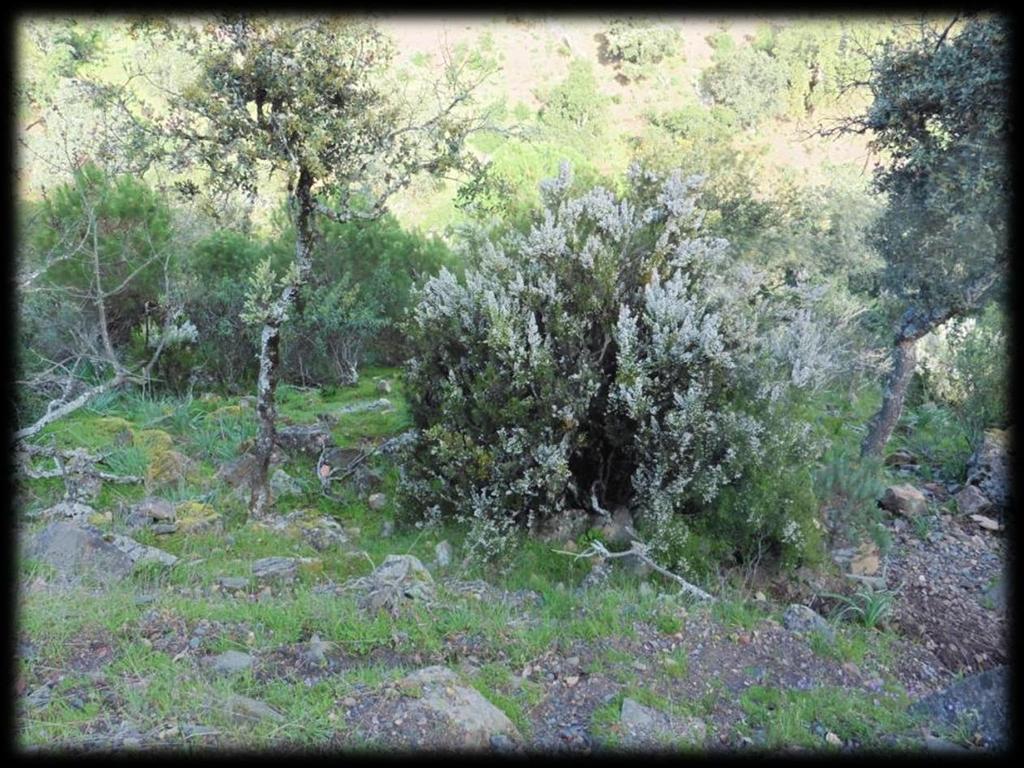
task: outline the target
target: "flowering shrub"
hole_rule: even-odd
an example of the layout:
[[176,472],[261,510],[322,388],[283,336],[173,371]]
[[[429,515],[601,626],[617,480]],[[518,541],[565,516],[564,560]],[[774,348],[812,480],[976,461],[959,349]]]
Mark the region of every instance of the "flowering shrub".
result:
[[542,184],[543,211],[530,230],[484,246],[479,265],[460,281],[445,269],[424,286],[410,322],[415,352],[407,370],[413,417],[420,431],[405,467],[403,489],[408,506],[432,517],[446,516],[470,522],[469,544],[483,557],[499,552],[515,529],[538,530],[560,515],[604,515],[623,505],[632,511],[641,534],[664,561],[684,570],[695,566],[688,540],[695,528],[711,522],[743,551],[754,544],[798,556],[815,538],[815,506],[808,476],[798,468],[812,448],[807,425],[790,416],[798,393],[823,383],[822,333],[795,293],[780,302],[764,290],[758,272],[732,263],[725,240],[700,235],[699,179],[631,169],[628,190],[621,199],[599,187],[570,200],[571,175],[565,165],[558,178]]

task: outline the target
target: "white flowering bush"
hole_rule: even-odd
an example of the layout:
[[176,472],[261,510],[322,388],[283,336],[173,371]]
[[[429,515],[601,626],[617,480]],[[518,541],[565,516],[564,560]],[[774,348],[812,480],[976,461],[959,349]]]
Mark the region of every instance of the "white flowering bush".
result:
[[470,545],[483,557],[497,553],[518,529],[535,531],[559,515],[606,514],[623,505],[631,510],[641,533],[663,561],[686,571],[713,557],[769,548],[798,559],[816,543],[816,510],[805,460],[814,449],[807,424],[792,415],[801,392],[821,384],[827,368],[824,340],[808,309],[790,295],[780,302],[763,290],[759,273],[732,263],[726,241],[700,234],[699,179],[631,169],[627,193],[620,197],[601,187],[571,199],[569,169],[564,165],[558,178],[542,184],[543,209],[530,229],[484,246],[479,265],[460,280],[445,269],[423,287],[410,323],[415,353],[407,370],[412,413],[420,432],[406,463],[402,487],[408,508],[470,522]]

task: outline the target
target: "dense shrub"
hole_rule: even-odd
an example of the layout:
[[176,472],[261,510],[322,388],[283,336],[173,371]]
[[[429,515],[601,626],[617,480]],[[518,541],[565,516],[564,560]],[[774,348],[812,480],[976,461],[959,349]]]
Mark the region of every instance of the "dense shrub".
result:
[[569,129],[584,132],[592,136],[601,134],[605,126],[609,99],[599,92],[592,65],[583,59],[575,59],[570,62],[566,78],[551,89],[544,99],[544,107],[541,113],[541,119],[545,124],[558,131]]
[[471,521],[470,544],[479,555],[494,554],[515,527],[534,530],[560,515],[629,507],[658,555],[682,569],[696,566],[689,547],[690,528],[704,529],[744,553],[756,544],[796,558],[817,538],[809,476],[796,469],[812,448],[805,422],[792,417],[793,395],[821,383],[827,340],[805,307],[784,309],[758,292],[759,276],[752,270],[732,266],[725,241],[700,235],[701,214],[695,203],[699,179],[632,170],[627,195],[620,200],[601,187],[571,199],[568,168],[543,188],[544,212],[527,234],[512,234],[483,253],[482,263],[459,280],[446,270],[425,285],[411,324],[417,351],[408,368],[412,414],[420,430],[402,485],[410,507],[428,515]]
[[713,64],[702,73],[701,83],[704,90],[716,103],[730,108],[741,125],[748,128],[754,126],[762,119],[779,115],[785,108],[787,81],[786,72],[773,57],[764,51],[748,46],[719,45],[713,55]]
[[649,66],[659,63],[665,58],[676,55],[680,47],[680,37],[678,31],[671,27],[637,19],[623,19],[612,22],[604,35],[607,55],[610,60],[617,62],[621,73],[631,80],[641,79]]

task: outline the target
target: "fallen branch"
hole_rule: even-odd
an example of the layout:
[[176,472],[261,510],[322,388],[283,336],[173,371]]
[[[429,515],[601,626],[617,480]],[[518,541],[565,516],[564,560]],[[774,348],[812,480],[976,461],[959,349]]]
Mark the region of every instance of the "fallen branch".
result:
[[586,549],[577,553],[560,550],[552,550],[556,553],[571,556],[575,559],[587,558],[596,556],[611,559],[635,556],[657,572],[679,584],[684,592],[706,601],[715,602],[715,597],[658,564],[647,555],[648,546],[644,543],[634,539],[629,550],[618,552],[610,552],[600,541],[592,541]]

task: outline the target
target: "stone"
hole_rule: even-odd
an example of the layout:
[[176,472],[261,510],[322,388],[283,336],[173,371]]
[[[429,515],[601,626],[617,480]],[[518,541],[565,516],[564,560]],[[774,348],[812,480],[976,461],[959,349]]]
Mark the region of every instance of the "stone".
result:
[[441,666],[432,666],[413,672],[397,682],[397,689],[409,697],[404,718],[416,721],[421,719],[434,725],[426,736],[426,746],[435,748],[477,751],[490,749],[493,737],[506,736],[511,742],[502,742],[506,748],[520,738],[517,729],[509,718],[474,688],[467,684],[451,669]]
[[394,523],[389,520],[385,520],[382,525],[380,534],[380,538],[386,539],[392,537],[394,534]]
[[24,550],[24,555],[42,562],[54,568],[60,577],[67,581],[76,581],[82,578],[92,579],[105,583],[120,581],[133,571],[135,563],[125,552],[104,539],[102,533],[93,526],[57,521],[26,539]]
[[232,577],[222,577],[217,580],[217,583],[224,589],[228,591],[241,591],[249,588],[250,584],[250,580],[245,577]]
[[[256,476],[259,459],[252,453],[246,453],[236,459],[225,462],[219,467],[214,479],[228,484],[234,491],[234,495],[247,503],[252,492],[252,486]],[[286,458],[282,450],[276,446],[271,454],[270,464],[271,468],[282,465]]]
[[270,479],[271,490],[275,496],[281,496],[298,495],[303,492],[302,486],[297,481],[281,468],[277,468],[273,473]]
[[361,582],[366,591],[359,601],[360,607],[371,612],[376,612],[383,608],[394,614],[407,601],[428,601],[434,597],[434,583],[430,573],[418,559],[411,555],[388,555],[382,564]]
[[390,381],[383,379],[378,379],[376,384],[376,388],[377,392],[386,395],[391,393],[392,389]]
[[45,520],[67,520],[75,522],[85,522],[95,515],[96,511],[92,506],[76,501],[68,501],[64,500],[46,509],[40,513],[40,517]]
[[1004,528],[1000,523],[986,516],[977,514],[973,514],[968,517],[984,529],[992,531],[1000,531]]
[[316,510],[302,509],[293,512],[284,517],[258,523],[259,526],[293,537],[302,539],[317,551],[321,552],[344,546],[349,543],[349,538],[344,528],[339,522],[328,516],[318,514]]
[[872,542],[863,542],[850,561],[850,573],[861,576],[874,576],[879,572],[881,565],[880,553],[877,546]]
[[586,511],[579,509],[569,509],[562,513],[542,519],[536,526],[536,536],[542,541],[547,543],[562,544],[577,539],[586,532],[590,524],[590,517]]
[[331,445],[333,441],[329,428],[321,422],[309,425],[283,426],[278,429],[275,438],[275,443],[286,451],[318,456],[323,449]]
[[170,451],[173,447],[173,440],[170,434],[163,430],[157,429],[140,430],[135,436],[134,444],[151,454],[161,451]]
[[451,544],[447,541],[441,541],[435,547],[435,561],[438,567],[442,568],[446,568],[451,564],[453,553]]
[[215,672],[223,674],[232,674],[244,671],[252,666],[255,660],[251,655],[234,650],[228,650],[218,655],[212,659],[211,667]]
[[287,583],[293,582],[300,569],[306,571],[316,571],[322,568],[322,561],[312,558],[306,558],[273,556],[254,561],[251,566],[253,577],[261,581],[281,581]]
[[620,715],[620,725],[622,729],[624,747],[647,749],[659,746],[675,746],[683,744],[702,744],[708,735],[705,721],[695,717],[676,717],[643,705],[631,698],[627,697],[623,699]]
[[173,534],[178,530],[178,526],[173,523],[159,523],[151,526],[150,531],[155,535],[162,535]]
[[282,714],[265,703],[243,695],[231,694],[224,703],[224,708],[236,722],[247,723],[267,720],[280,722],[285,719]]
[[168,500],[156,497],[146,497],[132,508],[132,512],[155,521],[175,522],[176,514],[175,506]]
[[967,479],[966,484],[975,486],[992,504],[1001,509],[1007,509],[1010,505],[1012,490],[1011,468],[1013,447],[1011,430],[990,429],[985,431],[981,444],[969,460],[967,466]]
[[1011,699],[1008,667],[1001,666],[957,680],[944,689],[928,696],[913,704],[909,710],[911,714],[922,715],[940,732],[950,728],[966,727],[981,734],[983,745],[992,749],[1006,749],[1009,745],[1009,707]]
[[898,450],[886,456],[884,462],[886,466],[909,465],[917,465],[917,459],[915,455],[909,451],[905,450]]
[[327,664],[327,660],[326,651],[330,649],[330,644],[322,640],[318,635],[314,634],[308,643],[307,647],[302,656],[305,661],[316,666],[322,666]]
[[148,563],[156,563],[170,567],[179,561],[177,557],[160,549],[142,544],[129,537],[117,534],[109,534],[106,538],[117,548],[123,552],[132,560],[133,564]]
[[783,615],[783,626],[787,629],[798,634],[820,633],[830,641],[834,640],[834,630],[824,618],[807,606],[799,604],[790,604]]
[[369,496],[367,503],[371,510],[376,511],[382,510],[387,504],[387,498],[385,494],[381,493],[374,493]]
[[927,502],[923,494],[914,486],[906,484],[887,487],[878,505],[891,512],[897,513],[907,517],[914,517],[927,513]]
[[147,490],[176,485],[187,482],[195,473],[197,464],[183,454],[174,450],[168,449],[155,451],[147,471],[145,479],[145,486]]
[[393,406],[390,400],[383,397],[368,403],[367,402],[355,403],[337,409],[336,413],[344,415],[358,412],[373,411],[385,411],[392,410]]
[[977,486],[971,485],[966,485],[963,489],[956,494],[955,499],[958,511],[962,514],[968,516],[988,513],[993,507],[992,502],[986,497],[982,493]]
[[223,518],[209,504],[193,501],[185,501],[178,504],[175,512],[177,519],[178,530],[183,533],[192,534],[223,531]]

